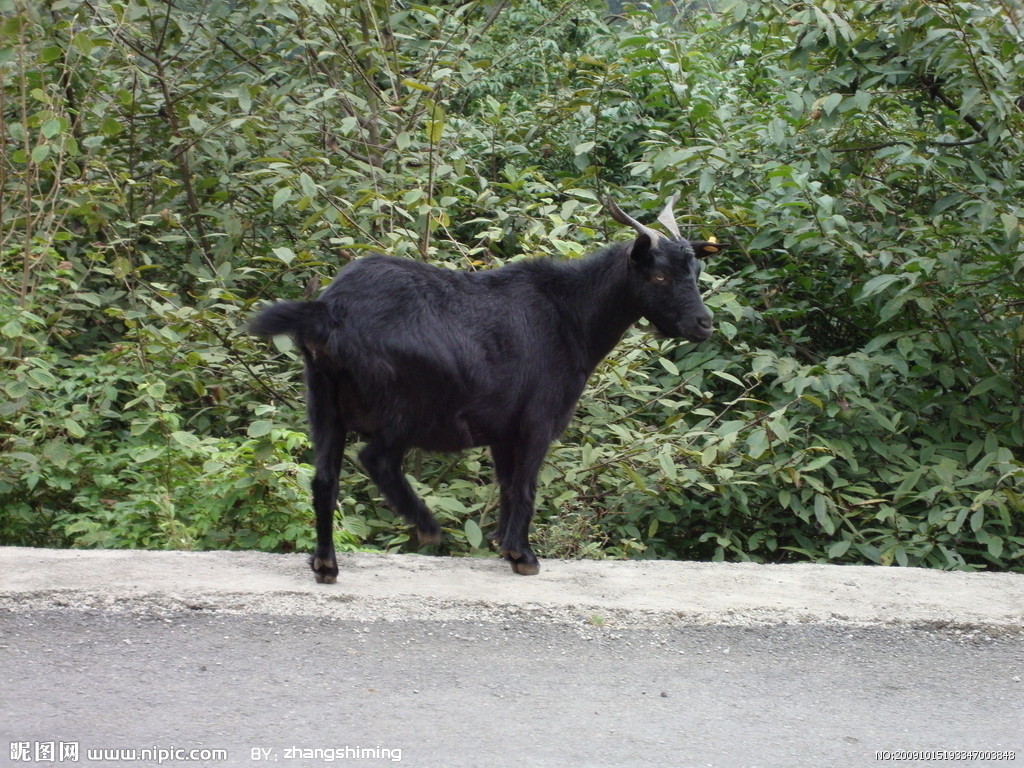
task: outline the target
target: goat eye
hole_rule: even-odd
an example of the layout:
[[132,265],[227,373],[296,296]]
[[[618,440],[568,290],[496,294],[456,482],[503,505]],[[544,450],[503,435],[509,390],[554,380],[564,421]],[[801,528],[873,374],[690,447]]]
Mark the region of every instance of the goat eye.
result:
[[668,276],[664,274],[655,274],[653,277],[653,281],[660,283],[668,282]]

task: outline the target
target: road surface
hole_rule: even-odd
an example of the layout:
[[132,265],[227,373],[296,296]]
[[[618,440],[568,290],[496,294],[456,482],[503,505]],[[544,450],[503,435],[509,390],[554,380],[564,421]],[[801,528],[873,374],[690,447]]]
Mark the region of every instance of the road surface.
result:
[[1024,575],[966,574],[907,569],[805,565],[775,566],[649,562],[544,562],[538,577],[517,577],[501,561],[378,555],[343,555],[338,585],[315,585],[302,556],[232,553],[63,551],[0,548],[0,765],[24,765],[425,766],[748,766],[1009,765],[1024,762]]

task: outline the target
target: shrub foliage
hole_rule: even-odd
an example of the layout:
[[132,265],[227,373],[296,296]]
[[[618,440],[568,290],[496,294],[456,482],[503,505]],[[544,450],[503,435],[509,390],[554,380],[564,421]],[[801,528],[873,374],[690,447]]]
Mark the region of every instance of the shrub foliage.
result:
[[[638,328],[599,369],[563,442],[556,445],[542,474],[540,552],[549,555],[895,564],[1024,570],[1024,11],[1017,2],[738,1],[707,8],[610,16],[601,3],[518,0],[423,5],[343,0],[241,0],[231,3],[167,3],[162,0],[0,0],[0,371],[0,543],[63,546],[304,549],[312,544],[299,362],[285,341],[269,349],[241,331],[255,303],[313,295],[348,260],[374,249],[470,270],[550,253],[572,259],[622,233],[600,212],[599,195],[613,193],[632,213],[650,216],[674,190],[689,235],[733,243],[704,277],[720,333],[701,346],[658,341]],[[410,473],[447,530],[445,552],[482,555],[498,504],[485,451],[456,456],[411,455]],[[402,549],[409,537],[362,474],[346,462],[336,535],[342,548]]]

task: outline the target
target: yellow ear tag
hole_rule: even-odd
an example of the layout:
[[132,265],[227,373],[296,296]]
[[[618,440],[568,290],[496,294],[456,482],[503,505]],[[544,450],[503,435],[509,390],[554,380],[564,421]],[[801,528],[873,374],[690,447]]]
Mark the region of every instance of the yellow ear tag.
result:
[[720,248],[714,247],[710,245],[705,245],[703,250],[704,250],[710,253],[715,253],[719,252]]

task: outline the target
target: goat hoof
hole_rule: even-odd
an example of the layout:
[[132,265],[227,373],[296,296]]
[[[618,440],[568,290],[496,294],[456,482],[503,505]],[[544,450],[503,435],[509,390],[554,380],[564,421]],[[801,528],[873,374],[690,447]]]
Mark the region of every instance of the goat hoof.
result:
[[540,567],[539,563],[529,563],[517,561],[510,561],[511,568],[517,574],[526,576],[531,575],[536,575],[539,573]]
[[313,557],[311,561],[311,565],[316,583],[333,584],[337,582],[338,568],[335,559],[323,559],[319,557]]
[[417,529],[417,535],[420,545],[425,546],[435,546],[440,544],[442,540],[442,536],[440,531],[428,531]]
[[513,571],[520,575],[538,575],[540,568],[540,564],[535,555],[530,550],[525,553],[515,550],[502,550],[501,553],[509,563]]

